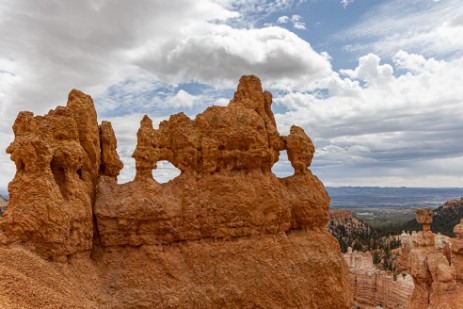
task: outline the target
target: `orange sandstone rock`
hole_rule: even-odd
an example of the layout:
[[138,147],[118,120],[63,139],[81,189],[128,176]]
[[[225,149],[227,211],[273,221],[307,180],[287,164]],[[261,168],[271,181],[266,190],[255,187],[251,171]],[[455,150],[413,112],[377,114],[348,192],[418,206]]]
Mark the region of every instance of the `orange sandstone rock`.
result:
[[[14,179],[9,185],[10,200],[8,209],[3,216],[0,222],[0,227],[4,235],[2,242],[21,241],[32,247],[42,255],[51,259],[62,259],[71,254],[90,250],[92,246],[93,229],[92,220],[92,184],[95,180],[89,177],[95,173],[89,166],[91,160],[88,155],[79,138],[84,134],[79,132],[79,128],[75,117],[76,113],[68,107],[59,107],[44,116],[35,116],[28,112],[21,112],[18,116],[13,127],[15,135],[15,140],[7,149],[16,165],[17,171]],[[70,98],[70,102],[74,109],[94,109],[93,105],[81,105]],[[89,138],[84,136],[83,141]],[[94,119],[96,125],[96,115]]]
[[353,292],[354,307],[367,308],[375,308],[379,307],[387,309],[404,309],[408,308],[411,295],[414,289],[414,285],[412,276],[408,274],[399,274],[393,277],[392,273],[381,270],[374,265],[372,256],[370,252],[364,252],[352,251],[350,247],[344,255],[344,257],[349,267],[349,275]]
[[[460,277],[458,273],[458,241],[452,241],[453,247],[456,257],[450,256],[450,258],[445,250],[446,246],[440,246],[443,248],[437,248],[435,239],[436,235],[432,233],[429,226],[432,221],[432,210],[427,208],[422,208],[417,210],[417,222],[423,224],[423,231],[416,234],[413,240],[413,246],[408,255],[408,270],[413,277],[415,286],[410,303],[409,308],[415,309],[440,309],[463,308],[463,292],[457,282]],[[453,260],[455,265],[450,264]]]
[[[122,166],[116,150],[117,142],[110,123],[104,122],[98,127],[95,110],[90,97],[76,90],[71,91],[67,107],[59,107],[42,118],[23,111],[14,124],[15,140],[8,149],[17,167],[17,173],[10,186],[10,205],[0,223],[0,256],[15,256],[54,274],[61,273],[69,286],[59,290],[62,294],[43,298],[39,292],[27,300],[14,293],[11,287],[21,288],[25,284],[11,278],[11,272],[0,269],[0,300],[7,304],[16,302],[27,308],[49,305],[46,299],[53,299],[54,307],[142,308],[187,307],[209,308],[238,307],[349,308],[352,300],[347,268],[335,239],[323,229],[328,220],[329,197],[323,185],[309,169],[315,150],[310,139],[301,128],[293,126],[288,137],[279,136],[271,109],[272,95],[262,90],[260,80],[254,76],[242,76],[234,97],[226,107],[211,106],[193,120],[182,113],[172,116],[154,129],[151,118],[144,116],[137,134],[138,143],[133,155],[136,161],[136,179],[126,184],[117,184],[117,176]],[[167,160],[181,170],[181,175],[166,184],[160,184],[153,179],[152,171],[160,160]],[[279,152],[285,149],[295,170],[294,176],[279,179],[270,170],[278,160]],[[32,248],[33,256],[10,248],[17,245]],[[40,284],[55,285],[55,278],[46,279],[40,273]],[[81,285],[92,291],[84,295],[71,287]],[[42,257],[66,263],[45,262]]]
[[123,164],[118,155],[117,150],[117,141],[113,130],[110,122],[106,121],[102,121],[99,130],[101,145],[101,160],[100,171],[101,175],[109,176],[116,180],[119,173],[123,166]]

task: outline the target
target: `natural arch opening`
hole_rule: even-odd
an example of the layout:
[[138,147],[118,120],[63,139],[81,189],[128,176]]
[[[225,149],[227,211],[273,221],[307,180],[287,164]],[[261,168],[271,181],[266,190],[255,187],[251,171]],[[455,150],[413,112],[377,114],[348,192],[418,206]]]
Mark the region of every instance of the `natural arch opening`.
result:
[[282,178],[290,176],[294,174],[294,170],[288,158],[286,150],[281,150],[280,153],[278,162],[275,163],[272,167],[272,171],[278,178]]
[[181,171],[173,165],[168,161],[164,160],[156,162],[157,167],[158,168],[154,169],[152,173],[155,180],[160,183],[165,183],[175,178],[181,174]]

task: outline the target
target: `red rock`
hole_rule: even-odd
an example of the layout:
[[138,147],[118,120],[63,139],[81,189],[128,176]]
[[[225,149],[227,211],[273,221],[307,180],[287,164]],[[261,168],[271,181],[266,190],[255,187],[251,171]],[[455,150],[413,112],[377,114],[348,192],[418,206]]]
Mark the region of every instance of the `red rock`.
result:
[[100,137],[101,145],[101,162],[100,171],[101,175],[112,177],[115,181],[119,173],[123,166],[123,164],[118,155],[117,150],[117,141],[113,130],[110,122],[103,120],[99,128]]
[[[432,221],[432,209],[417,209],[417,222],[423,224],[423,231],[416,234],[413,240],[413,246],[409,251],[407,260],[408,264],[408,270],[413,277],[415,286],[410,303],[409,308],[418,309],[438,309],[463,308],[463,291],[461,288],[461,284],[457,284],[461,277],[459,274],[459,260],[461,252],[458,249],[458,240],[451,240],[453,254],[449,257],[448,246],[436,243],[437,235],[432,233],[429,226]],[[459,231],[459,227],[455,227],[455,231]]]
[[[110,124],[104,121],[98,129],[95,111],[90,97],[76,90],[70,92],[68,107],[61,107],[42,117],[35,117],[30,113],[20,113],[14,126],[15,140],[8,149],[19,171],[10,185],[10,207],[0,221],[0,255],[23,261],[39,269],[31,283],[34,289],[25,288],[21,280],[11,279],[22,266],[13,262],[10,270],[0,270],[0,300],[7,304],[17,303],[26,308],[50,306],[48,299],[53,299],[53,307],[139,308],[186,307],[266,307],[350,308],[351,294],[347,268],[335,239],[323,229],[328,220],[329,197],[323,185],[308,169],[315,151],[310,139],[301,128],[293,126],[288,137],[279,136],[271,107],[271,94],[263,91],[259,79],[254,76],[243,76],[233,99],[227,107],[212,106],[192,120],[182,113],[172,116],[155,130],[147,115],[142,119],[137,136],[138,143],[134,154],[137,173],[134,182],[117,185],[117,176],[122,166],[116,151],[117,142]],[[153,179],[152,171],[160,160],[166,160],[181,170],[181,175],[166,184],[160,184]],[[283,179],[277,178],[270,170],[284,148],[287,152],[296,174]],[[42,287],[55,285],[57,279],[43,276],[44,271],[63,277],[59,280],[69,285],[58,289],[60,295],[49,295]],[[20,297],[11,287],[26,289],[34,296]],[[64,262],[60,264],[44,261],[43,257]],[[76,290],[74,286],[85,286],[86,294]],[[22,246],[29,248],[35,254],[25,253]]]
[[[9,185],[10,200],[8,209],[0,221],[0,227],[4,235],[2,242],[22,241],[44,256],[51,259],[62,259],[71,254],[91,249],[93,233],[91,191],[93,179],[86,180],[83,176],[95,174],[85,164],[90,161],[86,152],[79,139],[80,134],[73,110],[67,107],[59,107],[44,116],[35,116],[28,112],[21,112],[18,116],[13,127],[15,135],[15,140],[7,149],[16,165],[17,171],[14,179]],[[92,104],[81,108],[93,108]],[[75,110],[78,104],[73,104]]]

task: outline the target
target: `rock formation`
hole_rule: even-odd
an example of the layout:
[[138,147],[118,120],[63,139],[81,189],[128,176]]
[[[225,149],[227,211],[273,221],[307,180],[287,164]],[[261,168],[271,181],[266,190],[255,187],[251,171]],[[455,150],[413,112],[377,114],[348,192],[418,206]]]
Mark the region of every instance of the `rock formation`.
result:
[[463,218],[460,219],[460,223],[455,226],[453,232],[457,236],[455,239],[451,239],[451,258],[450,262],[454,269],[455,279],[461,288],[463,285]]
[[350,247],[344,255],[344,257],[349,267],[349,275],[352,287],[353,299],[353,308],[375,308],[379,307],[387,309],[403,309],[408,308],[410,298],[414,289],[413,278],[407,274],[400,274],[396,276],[391,273],[379,269],[373,264],[371,252],[363,252],[353,251]]
[[92,216],[92,209],[100,162],[100,141],[95,109],[91,98],[79,91],[74,90],[69,93],[67,106],[51,110],[46,116],[35,116],[29,112],[20,112],[14,124],[15,141],[6,149],[16,165],[17,172],[9,187],[10,200],[8,209],[0,222],[0,228],[4,233],[3,242],[20,242],[25,243],[41,255],[51,259],[64,259],[69,255],[91,250],[93,233]]
[[410,303],[410,308],[422,309],[426,308],[430,309],[451,308],[463,308],[463,292],[460,277],[460,268],[462,253],[458,248],[463,236],[458,225],[454,229],[455,234],[460,235],[458,239],[450,239],[451,246],[448,245],[448,240],[441,236],[433,234],[430,229],[430,225],[432,221],[432,210],[428,208],[421,208],[416,211],[416,218],[417,222],[423,225],[423,231],[412,235],[413,246],[408,241],[403,244],[405,255],[401,256],[400,265],[406,264],[409,272],[413,277],[415,288]]
[[[123,166],[116,152],[117,142],[110,123],[105,121],[98,127],[92,98],[76,90],[70,92],[67,107],[59,107],[44,116],[35,116],[29,112],[20,112],[14,126],[15,139],[7,150],[17,167],[17,174],[9,186],[10,204],[0,223],[0,257],[10,259],[9,265],[0,269],[0,301],[9,309],[15,305],[27,308],[47,307],[84,308],[243,307],[350,308],[351,293],[347,269],[336,241],[324,228],[328,220],[329,197],[322,183],[308,170],[315,152],[312,142],[301,128],[293,125],[287,138],[279,135],[271,108],[272,94],[262,91],[259,79],[254,76],[243,76],[234,97],[226,107],[212,106],[192,120],[182,113],[172,116],[154,129],[151,119],[144,117],[137,135],[138,143],[133,156],[136,161],[136,179],[120,186],[116,177]],[[167,160],[181,171],[181,175],[166,184],[160,184],[153,179],[152,172],[159,160]],[[270,170],[282,150],[286,150],[295,172],[292,176],[280,180]],[[55,286],[58,293],[54,294],[45,288]]]

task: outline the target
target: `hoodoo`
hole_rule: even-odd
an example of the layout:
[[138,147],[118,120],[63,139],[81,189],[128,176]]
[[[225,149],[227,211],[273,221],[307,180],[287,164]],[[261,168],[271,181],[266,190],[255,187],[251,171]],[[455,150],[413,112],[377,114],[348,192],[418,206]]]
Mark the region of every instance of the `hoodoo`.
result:
[[[149,116],[143,118],[137,134],[138,143],[133,156],[136,161],[136,177],[131,183],[117,184],[117,177],[122,167],[117,151],[116,137],[110,123],[104,120],[99,127],[92,99],[78,90],[70,91],[67,107],[59,107],[44,116],[35,116],[29,112],[20,112],[13,127],[15,138],[7,150],[18,171],[9,186],[10,199],[8,209],[0,220],[0,302],[3,308],[34,308],[49,307],[72,308],[163,308],[167,307],[222,308],[350,308],[352,297],[347,268],[336,241],[324,228],[328,220],[329,197],[323,185],[309,170],[315,149],[311,141],[302,128],[293,125],[288,136],[279,135],[271,108],[272,95],[262,89],[260,81],[256,76],[243,76],[229,105],[225,107],[211,106],[193,120],[182,113],[174,115],[155,129]],[[165,184],[158,183],[151,174],[160,160],[167,160],[182,172],[179,176]],[[282,150],[286,150],[295,175],[280,179],[270,171]]]

